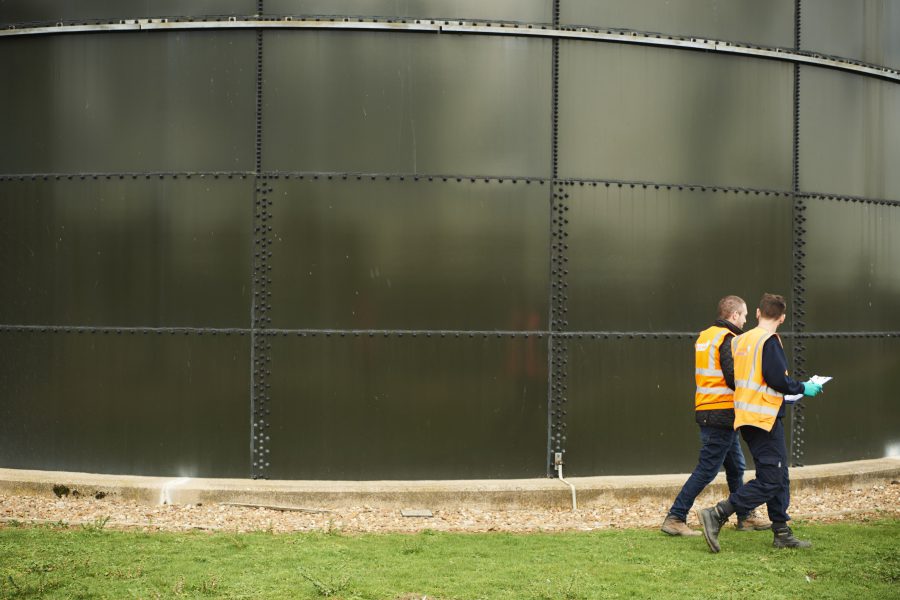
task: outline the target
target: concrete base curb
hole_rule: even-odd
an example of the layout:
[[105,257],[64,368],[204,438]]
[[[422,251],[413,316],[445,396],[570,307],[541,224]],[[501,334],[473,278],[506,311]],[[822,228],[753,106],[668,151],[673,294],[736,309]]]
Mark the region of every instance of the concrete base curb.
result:
[[[74,495],[118,498],[146,504],[194,504],[237,503],[328,508],[367,506],[388,508],[425,507],[432,509],[457,508],[461,506],[489,509],[540,508],[571,508],[571,490],[557,479],[418,481],[278,481],[231,479],[172,478],[0,469],[0,494],[37,496]],[[671,502],[687,479],[688,474],[585,477],[567,478],[577,489],[579,508],[587,508],[612,500],[633,500],[649,497]],[[793,468],[791,472],[792,489],[827,488],[847,488],[878,481],[900,479],[900,457]],[[723,498],[728,492],[723,473],[705,492]],[[752,470],[746,476],[752,478]]]

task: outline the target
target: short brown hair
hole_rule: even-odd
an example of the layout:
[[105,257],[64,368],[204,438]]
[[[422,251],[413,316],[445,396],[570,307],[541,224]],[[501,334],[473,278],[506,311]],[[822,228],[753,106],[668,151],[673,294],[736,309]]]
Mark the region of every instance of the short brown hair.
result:
[[783,296],[768,293],[764,293],[759,304],[759,309],[762,316],[768,319],[778,319],[785,314],[786,308],[786,302]]
[[729,295],[720,300],[717,307],[719,319],[727,320],[734,312],[740,311],[741,307],[746,304],[743,299],[735,295]]

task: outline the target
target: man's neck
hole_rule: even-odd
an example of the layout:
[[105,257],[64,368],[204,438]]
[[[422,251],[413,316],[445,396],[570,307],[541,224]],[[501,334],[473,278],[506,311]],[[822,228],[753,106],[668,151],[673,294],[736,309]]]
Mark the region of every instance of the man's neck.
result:
[[777,331],[778,327],[780,324],[777,320],[773,320],[760,318],[758,322],[758,327],[763,329],[773,334]]

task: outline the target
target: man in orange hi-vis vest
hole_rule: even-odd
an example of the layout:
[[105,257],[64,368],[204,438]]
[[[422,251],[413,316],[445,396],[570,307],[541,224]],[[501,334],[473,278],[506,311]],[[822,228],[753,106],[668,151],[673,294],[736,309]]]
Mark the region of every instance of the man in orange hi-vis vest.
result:
[[[718,301],[717,318],[713,325],[700,333],[695,343],[695,417],[700,430],[701,447],[697,465],[677,496],[660,529],[665,533],[674,536],[695,536],[701,533],[686,526],[686,518],[696,498],[724,466],[729,490],[733,492],[742,486],[745,461],[738,436],[734,428],[734,403],[733,399],[734,379],[731,340],[736,336],[742,334],[747,315],[747,305],[739,296],[729,295]],[[750,511],[739,511],[737,527],[740,531],[768,530],[772,524]]]
[[784,395],[797,395],[814,396],[821,392],[821,385],[809,382],[799,383],[790,378],[782,344],[776,330],[785,321],[786,303],[782,295],[763,294],[757,313],[758,327],[732,339],[735,383],[734,404],[735,417],[734,428],[739,429],[751,452],[756,466],[756,477],[713,507],[697,511],[707,544],[712,552],[719,552],[718,533],[731,514],[741,511],[752,510],[765,502],[774,534],[773,545],[777,548],[795,548],[810,547],[810,543],[796,538],[786,523],[791,519],[787,513],[790,497],[788,465],[782,422],[784,414]]

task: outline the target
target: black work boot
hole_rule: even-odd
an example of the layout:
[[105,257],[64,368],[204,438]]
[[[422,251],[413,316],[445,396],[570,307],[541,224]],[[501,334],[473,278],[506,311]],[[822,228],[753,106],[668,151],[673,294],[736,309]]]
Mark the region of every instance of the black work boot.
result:
[[718,541],[718,535],[721,528],[735,510],[729,502],[725,500],[710,508],[698,510],[696,513],[703,529],[704,536],[711,552],[717,553],[721,550]]
[[774,535],[773,546],[776,548],[807,548],[812,546],[811,542],[799,539],[794,536],[792,530],[786,524],[777,524],[773,523],[773,529]]

